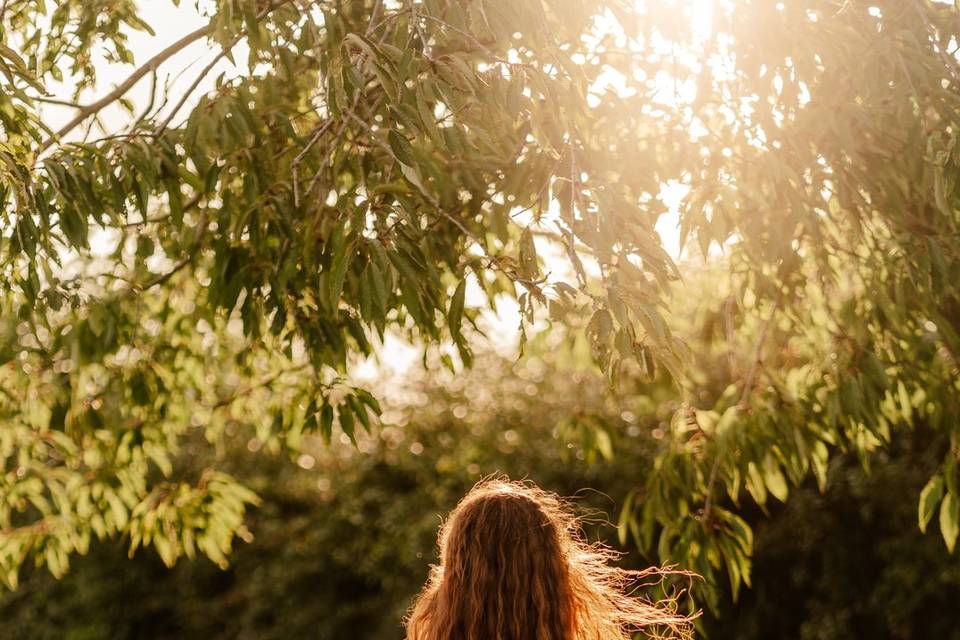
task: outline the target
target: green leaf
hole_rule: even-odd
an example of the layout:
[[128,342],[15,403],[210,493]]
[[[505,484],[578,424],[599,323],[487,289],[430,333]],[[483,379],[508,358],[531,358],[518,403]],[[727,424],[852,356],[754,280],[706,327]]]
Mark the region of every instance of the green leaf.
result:
[[380,416],[382,413],[382,409],[377,399],[368,391],[364,389],[356,389],[356,395],[360,400],[362,402],[373,411],[375,415]]
[[320,413],[320,429],[321,435],[325,443],[329,446],[331,442],[334,413],[332,405],[325,401]]
[[448,313],[448,323],[451,334],[457,341],[461,340],[461,327],[464,308],[466,283],[465,277],[460,282],[451,298]]
[[746,488],[758,505],[762,506],[766,503],[767,495],[767,489],[764,478],[755,462],[752,461],[748,463],[747,472]]
[[525,278],[530,279],[536,278],[538,274],[538,266],[537,253],[534,240],[533,235],[529,228],[524,228],[520,238],[519,257],[520,274]]
[[401,135],[396,130],[391,130],[388,134],[388,141],[395,158],[402,163],[411,167],[415,167],[414,151],[410,143],[407,138]]
[[379,51],[374,43],[358,33],[347,33],[343,39],[344,43],[350,43],[363,51],[372,61],[376,61],[382,57],[382,55]]
[[347,395],[346,401],[351,411],[356,417],[367,432],[370,433],[371,424],[369,416],[367,412],[365,404],[361,402],[356,395]]
[[939,518],[940,527],[943,538],[950,553],[954,550],[960,530],[960,501],[953,493],[948,493],[941,504]]
[[748,556],[752,554],[753,546],[753,531],[743,518],[729,511],[718,509],[718,514],[720,514],[729,527],[733,537],[737,543],[743,555]]
[[586,329],[586,333],[593,356],[597,362],[602,364],[606,362],[609,353],[611,336],[613,329],[613,323],[610,313],[605,309],[599,309],[593,315]]
[[930,479],[921,492],[918,505],[918,520],[920,531],[926,533],[926,527],[943,497],[944,489],[943,477],[938,473]]
[[338,415],[341,429],[349,438],[351,442],[355,445],[357,444],[355,434],[355,419],[354,415],[350,409],[349,405],[344,404],[339,406]]
[[25,80],[34,88],[43,93],[47,93],[42,84],[38,81],[30,71],[24,61],[17,52],[0,42],[0,55],[12,62],[17,69],[19,77]]
[[427,194],[427,191],[423,184],[419,173],[415,167],[402,163],[400,164],[401,171],[405,178],[422,192]]
[[786,479],[781,469],[772,456],[767,456],[764,460],[764,479],[767,487],[772,495],[782,502],[785,502],[788,496],[789,490]]
[[618,540],[621,545],[626,544],[629,531],[628,530],[631,526],[636,527],[635,517],[633,511],[633,501],[635,494],[632,490],[627,496],[625,500],[618,519],[617,530]]
[[428,104],[427,99],[423,91],[418,90],[415,97],[418,114],[424,129],[436,145],[440,144],[443,140],[436,123],[436,119],[432,110]]
[[338,308],[345,281],[346,276],[353,250],[353,244],[345,236],[345,221],[339,224],[331,240],[333,253],[329,275],[326,281],[327,287],[327,300],[329,308],[334,310]]
[[601,428],[597,428],[594,433],[594,446],[600,453],[606,461],[613,460],[613,448],[611,439],[607,431]]

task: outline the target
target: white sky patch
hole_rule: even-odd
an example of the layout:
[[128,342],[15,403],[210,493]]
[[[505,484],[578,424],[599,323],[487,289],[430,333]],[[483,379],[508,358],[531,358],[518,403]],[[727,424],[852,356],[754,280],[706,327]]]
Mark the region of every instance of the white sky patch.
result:
[[662,185],[658,196],[668,209],[668,213],[660,216],[657,221],[655,228],[660,236],[666,251],[675,260],[679,260],[684,257],[685,253],[680,245],[680,207],[683,199],[689,191],[689,187],[675,181],[671,181]]

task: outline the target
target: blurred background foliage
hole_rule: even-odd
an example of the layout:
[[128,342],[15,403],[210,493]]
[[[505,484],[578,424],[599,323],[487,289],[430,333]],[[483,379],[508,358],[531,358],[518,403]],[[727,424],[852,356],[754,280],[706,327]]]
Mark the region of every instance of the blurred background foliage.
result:
[[[347,437],[328,446],[316,435],[290,449],[282,435],[253,430],[231,439],[217,457],[219,467],[255,491],[263,502],[251,513],[226,570],[205,559],[185,560],[168,569],[156,555],[141,550],[130,559],[123,540],[96,542],[61,581],[36,568],[28,568],[19,589],[0,598],[0,636],[14,638],[336,638],[402,638],[401,619],[436,558],[435,538],[440,519],[478,479],[493,472],[529,479],[573,499],[582,514],[587,535],[624,551],[623,565],[640,568],[661,562],[656,553],[620,543],[624,504],[647,477],[681,403],[681,393],[670,381],[627,383],[614,390],[592,361],[586,339],[565,340],[560,329],[536,333],[519,360],[506,348],[472,337],[478,347],[473,369],[453,374],[434,350],[408,370],[378,379],[374,386],[384,405],[380,428],[360,435],[356,447]],[[707,637],[737,639],[958,638],[952,607],[960,595],[960,567],[948,560],[941,540],[917,530],[916,496],[936,467],[945,444],[943,436],[921,423],[872,458],[869,470],[854,453],[831,458],[824,490],[810,477],[785,502],[746,505],[739,511],[754,533],[752,585],[734,600],[730,584],[720,581],[699,626]],[[699,372],[715,384],[700,392],[722,396],[726,353],[711,341],[693,345]],[[211,452],[205,441],[186,443],[173,464],[204,467]],[[696,324],[715,302],[709,295],[689,295],[678,308]],[[713,291],[718,272],[705,268],[690,280]],[[702,599],[704,583],[696,583],[693,593]]]

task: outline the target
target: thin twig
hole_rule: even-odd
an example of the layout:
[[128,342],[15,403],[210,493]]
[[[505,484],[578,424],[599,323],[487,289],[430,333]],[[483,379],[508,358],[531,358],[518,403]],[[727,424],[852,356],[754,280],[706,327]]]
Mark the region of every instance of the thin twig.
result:
[[937,45],[936,38],[937,33],[935,24],[934,26],[928,16],[922,0],[914,0],[913,6],[923,21],[929,37],[933,40],[933,45],[936,51],[945,62],[952,78],[956,82],[960,77],[960,62],[955,58],[950,56],[944,49]]
[[374,6],[371,15],[366,32],[367,37],[373,33],[373,32],[383,8],[383,0],[375,0]]
[[132,137],[136,130],[137,126],[147,118],[154,106],[156,99],[156,93],[158,77],[158,73],[156,67],[152,71],[152,77],[149,100],[147,105],[142,111],[140,116],[131,124],[129,136]]
[[131,287],[130,292],[135,290],[142,291],[164,283],[181,270],[193,261],[200,248],[202,239],[207,229],[207,208],[201,209],[200,218],[198,222],[196,236],[187,256],[178,263],[169,271],[163,274],[158,275],[140,286]]
[[39,102],[75,108],[83,108],[83,105],[72,101],[46,96],[33,96],[31,99]]
[[737,365],[735,351],[735,346],[736,338],[733,323],[733,308],[736,301],[735,296],[730,294],[724,304],[724,322],[725,336],[728,344],[727,348],[728,364],[730,371],[731,378],[737,378]]
[[300,204],[299,181],[299,166],[306,155],[319,140],[332,124],[333,119],[327,119],[323,124],[318,126],[315,133],[310,140],[294,159],[291,164],[292,182],[293,186],[294,204],[295,208],[299,208]]
[[[564,245],[569,241],[563,234],[539,228],[535,229],[531,229],[531,233],[535,236],[539,236]],[[578,243],[575,247],[578,252],[594,255],[594,249],[582,243]]]
[[183,93],[180,99],[172,109],[164,120],[155,130],[155,135],[159,135],[163,133],[176,115],[203,79],[212,69],[239,41],[239,36],[228,45],[224,47],[198,75],[187,90]]
[[415,15],[435,22],[455,32],[468,40],[495,61],[511,66],[518,64],[522,65],[524,63],[513,63],[500,57],[471,34],[457,27],[438,17],[425,13],[418,13]]
[[248,386],[226,397],[219,400],[213,405],[213,409],[221,408],[230,404],[237,399],[248,395],[258,389],[268,386],[281,376],[299,371],[312,365],[307,362],[277,372],[269,375],[264,378],[259,382]]
[[[428,40],[424,33],[423,28],[419,19],[420,14],[415,3],[411,0],[410,5],[411,23],[421,43],[421,50],[422,54],[427,61],[432,63],[432,58],[427,49],[428,45]],[[408,45],[412,40],[412,33],[408,38]]]
[[[232,50],[248,33],[244,30],[239,33],[232,41],[223,46],[220,51],[196,77],[189,88],[184,92],[180,99],[165,119],[155,131],[156,136],[162,134],[193,92],[198,87],[200,83],[219,61],[228,55]],[[282,0],[281,2],[269,5],[257,14],[256,19],[258,22],[275,9],[290,1],[291,0]]]
[[339,142],[345,132],[347,125],[347,120],[342,120],[332,142],[327,148],[326,152],[311,180],[305,193],[309,196],[314,190],[319,182],[323,172],[339,144]]
[[512,281],[523,285],[528,288],[536,288],[543,284],[545,279],[534,280],[521,277],[512,270],[508,270],[500,261],[498,257],[490,253],[485,243],[459,220],[446,211],[440,208],[439,203],[431,194],[421,191],[435,208],[439,214],[451,222],[479,247],[492,266],[507,275]]
[[[345,117],[341,122],[335,135],[316,171],[312,177],[307,189],[306,195],[312,194],[319,181],[326,166],[339,145],[342,137],[346,130],[348,122]],[[353,112],[358,107],[361,94],[358,90],[355,96],[353,103],[348,111],[344,115],[354,116],[361,125],[368,126],[365,122],[355,116]],[[371,110],[376,110],[379,106],[381,97],[376,99],[371,106]]]
[[[142,220],[128,222],[122,225],[125,228],[134,227],[153,223],[162,222],[168,220],[172,215],[171,212],[150,218],[146,218]],[[182,210],[185,212],[197,206],[201,198],[199,194],[198,194],[182,205]]]

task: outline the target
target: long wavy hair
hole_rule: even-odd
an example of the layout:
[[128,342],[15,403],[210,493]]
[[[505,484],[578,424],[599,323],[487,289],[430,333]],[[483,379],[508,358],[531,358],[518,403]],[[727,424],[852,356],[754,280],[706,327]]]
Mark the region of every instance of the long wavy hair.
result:
[[651,575],[660,579],[660,570],[630,571],[609,564],[619,555],[603,545],[587,543],[573,510],[556,495],[542,490],[532,484],[497,478],[482,481],[464,497],[439,530],[440,564],[432,567],[429,578],[406,620],[407,640],[629,640],[636,631],[652,638],[691,638],[691,618],[678,613],[675,598],[654,603],[630,592]]

